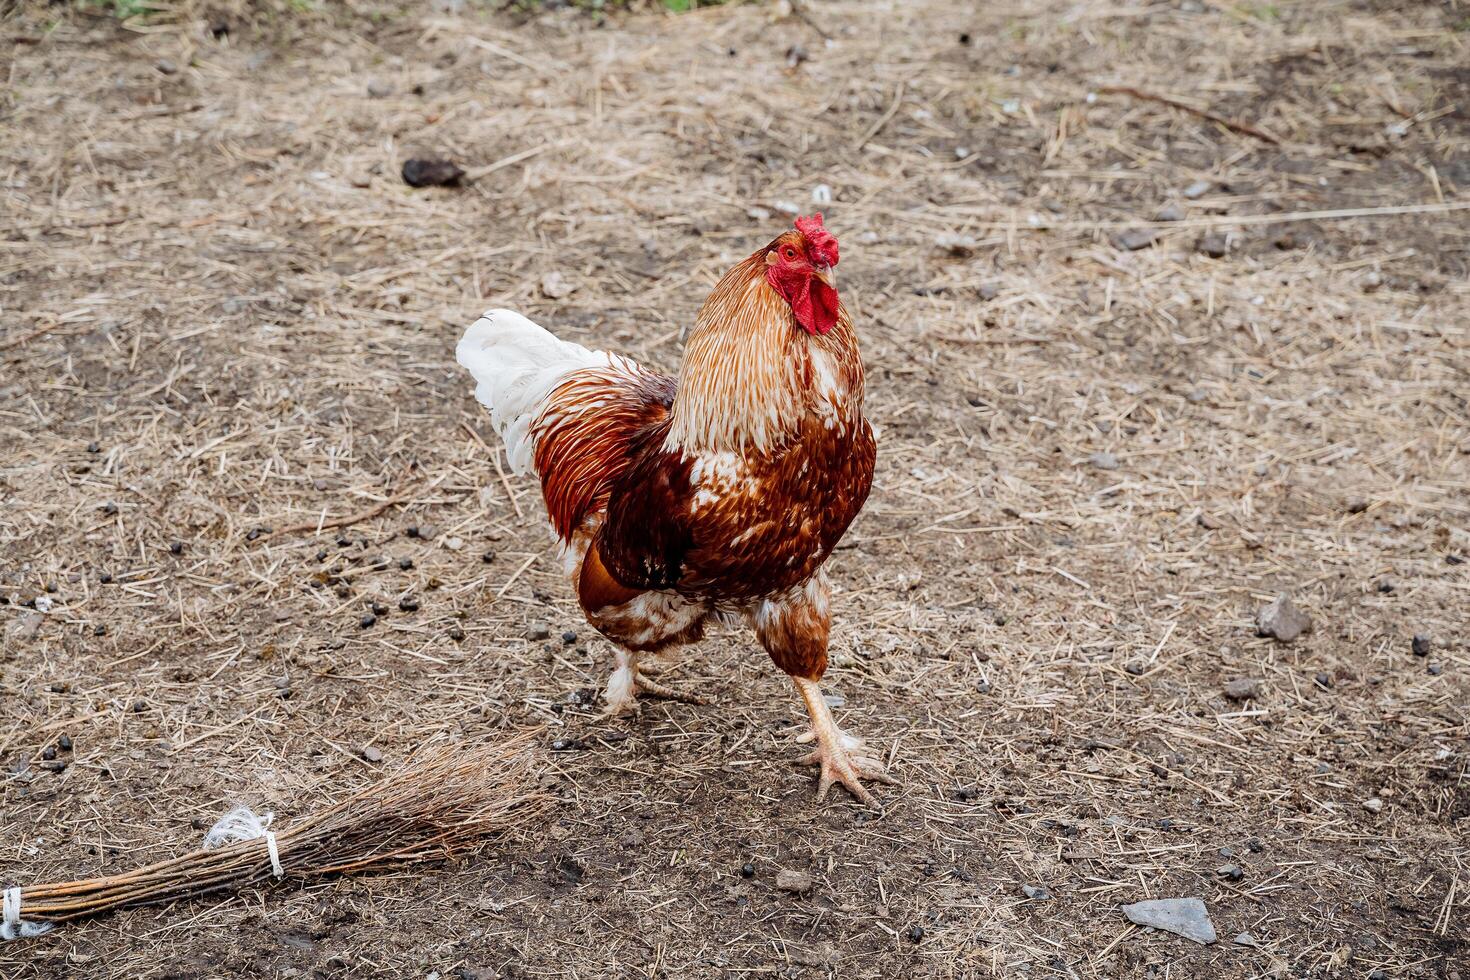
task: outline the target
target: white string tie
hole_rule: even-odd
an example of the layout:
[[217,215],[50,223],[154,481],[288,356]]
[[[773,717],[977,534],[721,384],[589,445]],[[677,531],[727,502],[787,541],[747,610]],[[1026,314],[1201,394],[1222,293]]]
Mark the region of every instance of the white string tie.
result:
[[231,810],[219,819],[207,833],[204,840],[204,847],[212,849],[239,842],[264,838],[274,876],[278,878],[285,876],[280,859],[275,833],[268,829],[273,820],[273,813],[269,812],[260,817],[247,807],[241,806]]
[[0,920],[0,939],[10,941],[22,938],[32,938],[48,932],[54,928],[54,924],[49,922],[27,922],[21,919],[21,898],[22,888],[12,887],[5,890],[3,896],[3,920]]

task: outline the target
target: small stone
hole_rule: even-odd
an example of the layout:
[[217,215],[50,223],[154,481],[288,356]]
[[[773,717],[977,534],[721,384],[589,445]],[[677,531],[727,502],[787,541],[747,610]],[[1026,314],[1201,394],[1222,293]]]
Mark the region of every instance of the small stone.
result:
[[456,642],[462,641],[465,637],[465,633],[463,629],[457,625],[454,625],[448,631],[448,635],[450,639]]
[[1210,181],[1200,180],[1192,183],[1183,190],[1182,195],[1189,200],[1196,200],[1208,193],[1214,187]]
[[387,614],[389,610],[387,606],[383,603],[375,600],[370,605],[370,609],[375,616],[382,616]]
[[1352,514],[1360,514],[1366,511],[1369,507],[1368,501],[1362,498],[1355,498],[1348,503],[1348,512]]
[[432,524],[422,524],[417,527],[417,537],[423,540],[432,540],[437,534],[437,527]]
[[1026,897],[1033,901],[1048,901],[1052,899],[1052,894],[1043,886],[1035,886],[1028,884],[1023,884],[1021,890]]
[[1244,874],[1243,870],[1237,864],[1224,864],[1216,869],[1216,874],[1231,881],[1239,881],[1243,878]]
[[550,637],[551,633],[549,626],[542,622],[533,622],[527,627],[524,635],[526,639],[534,641],[544,640]]
[[1089,455],[1089,463],[1095,468],[1109,471],[1118,469],[1119,465],[1119,461],[1113,453],[1107,452],[1097,452]]
[[1175,203],[1170,203],[1163,208],[1158,212],[1156,217],[1158,221],[1169,222],[1181,221],[1186,217],[1186,213],[1182,206]]
[[1138,251],[1152,246],[1156,241],[1156,233],[1150,229],[1131,229],[1117,234],[1112,237],[1112,242],[1117,249],[1128,251]]
[[1129,920],[1139,925],[1159,929],[1179,935],[1205,945],[1216,943],[1217,935],[1203,902],[1198,897],[1148,900],[1122,906],[1122,911]]
[[158,72],[164,75],[169,76],[176,74],[178,70],[177,64],[171,60],[166,58],[161,58],[155,63],[155,67]]
[[367,93],[370,97],[379,99],[389,97],[393,92],[392,87],[388,84],[379,80],[375,79],[369,82],[367,86]]
[[1228,243],[1225,235],[1218,233],[1211,233],[1201,237],[1196,244],[1197,251],[1211,258],[1222,258],[1228,253]]
[[550,299],[561,299],[571,294],[577,288],[575,284],[569,282],[560,271],[552,271],[543,277],[540,284],[541,294]]
[[362,755],[365,760],[371,763],[380,763],[383,759],[383,754],[377,747],[369,745],[363,749]]
[[412,187],[438,186],[458,186],[460,180],[465,174],[464,170],[450,161],[430,158],[413,158],[404,163],[401,172],[402,179]]
[[398,607],[400,611],[409,612],[416,612],[420,607],[419,601],[415,598],[411,596],[403,596],[398,603]]
[[1382,799],[1377,797],[1371,797],[1362,802],[1363,807],[1373,813],[1378,813],[1383,809],[1384,803]]
[[176,556],[181,554],[183,550],[183,542],[175,541],[170,544],[169,549],[170,553]]
[[747,879],[753,878],[756,872],[755,864],[747,861],[740,867],[739,872],[741,877]]
[[995,299],[999,295],[999,290],[998,286],[992,283],[983,283],[978,289],[978,294],[981,300],[988,301]]
[[48,745],[42,752],[42,759],[48,761],[56,760],[57,755],[57,749],[53,746]]
[[482,554],[481,559],[482,563],[487,564],[491,564],[496,560],[497,554],[492,548],[492,550],[488,550]]
[[804,894],[811,891],[814,883],[811,875],[806,872],[788,869],[782,869],[777,874],[775,884],[778,889],[795,894]]
[[1427,671],[1431,676],[1440,676],[1443,672],[1443,665],[1438,663],[1428,664]]
[[1392,594],[1396,589],[1397,585],[1395,581],[1391,579],[1382,579],[1376,585],[1377,591],[1384,594]]
[[360,627],[365,628],[369,628],[376,624],[377,620],[376,614],[366,613],[360,617],[359,622]]
[[1312,629],[1311,618],[1296,607],[1287,593],[1283,592],[1274,600],[1259,611],[1257,619],[1257,634],[1261,636],[1272,637],[1282,642],[1290,642]]
[[412,558],[405,557],[400,559],[398,562],[398,567],[402,570],[411,570],[414,566],[414,562]]
[[1226,682],[1223,687],[1226,697],[1233,701],[1244,701],[1259,698],[1261,690],[1261,684],[1259,680],[1251,678],[1235,678]]
[[1146,670],[1146,665],[1141,662],[1133,659],[1124,665],[1124,670],[1131,675],[1136,676],[1142,675]]
[[59,748],[65,752],[71,752],[73,749],[73,742],[69,735],[63,734],[59,736],[57,743]]
[[1320,687],[1324,689],[1330,689],[1332,686],[1332,679],[1331,675],[1325,672],[1317,672],[1314,676],[1314,682]]
[[1233,938],[1233,944],[1241,946],[1255,948],[1259,945],[1255,938],[1248,932],[1242,932]]
[[907,932],[907,937],[910,942],[917,944],[924,938],[925,932],[922,926],[915,924]]
[[99,576],[99,582],[102,584],[109,584],[113,582],[113,577],[111,573],[105,572]]
[[86,451],[93,454],[100,453],[101,449],[99,443],[95,442],[89,442],[86,447]]
[[115,502],[108,502],[103,505],[101,509],[104,514],[110,516],[117,514],[119,508]]
[[579,635],[574,631],[568,630],[561,633],[561,639],[564,645],[572,645],[576,643]]
[[1428,635],[1422,634],[1416,634],[1412,637],[1411,644],[1411,650],[1414,656],[1424,657],[1428,656],[1432,648],[1432,640]]
[[966,258],[972,256],[979,246],[978,240],[971,236],[952,233],[941,233],[934,238],[936,247],[957,258]]
[[1364,292],[1371,293],[1379,289],[1383,283],[1383,278],[1380,272],[1370,270],[1360,279],[1360,287]]

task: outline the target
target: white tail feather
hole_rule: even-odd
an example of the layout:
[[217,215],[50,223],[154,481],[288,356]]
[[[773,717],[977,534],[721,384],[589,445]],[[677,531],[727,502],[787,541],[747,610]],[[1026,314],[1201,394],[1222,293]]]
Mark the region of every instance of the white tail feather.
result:
[[468,328],[456,348],[457,361],[476,378],[476,399],[490,410],[492,422],[506,444],[509,461],[518,474],[532,469],[535,449],[532,427],[544,408],[548,396],[569,373],[587,368],[607,367],[615,363],[612,355],[562,340],[519,313],[502,309],[490,310]]

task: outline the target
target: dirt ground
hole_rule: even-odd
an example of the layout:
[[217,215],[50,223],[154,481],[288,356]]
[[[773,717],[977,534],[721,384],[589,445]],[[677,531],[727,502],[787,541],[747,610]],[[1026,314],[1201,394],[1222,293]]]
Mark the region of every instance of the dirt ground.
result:
[[[1470,211],[1470,8],[1463,2],[810,2],[793,18],[767,5],[611,15],[356,2],[319,11],[182,4],[146,23],[66,4],[12,4],[0,34],[0,687],[0,884],[25,884],[116,872],[187,849],[228,805],[243,801],[290,819],[357,788],[435,736],[480,741],[539,724],[549,816],[457,867],[363,877],[124,912],[0,948],[3,977],[201,977],[1399,977],[1470,978]],[[901,781],[874,818],[840,792],[821,805],[797,758],[800,702],[745,631],[726,631],[670,660],[666,678],[715,697],[709,707],[652,701],[630,722],[598,718],[609,651],[586,631],[558,568],[533,483],[499,472],[497,441],[452,356],[458,333],[486,307],[514,306],[568,337],[674,370],[681,334],[718,274],[812,207],[820,184],[843,251],[840,286],[860,325],[881,455],[872,499],[832,563],[837,623],[829,682],[842,722],[880,746]],[[1221,940],[1211,947],[1129,925],[1120,904],[1183,895],[1204,899]],[[1292,644],[1255,635],[1256,609],[1285,589],[1316,625]],[[408,188],[398,168],[420,153],[447,154],[471,173],[461,188]],[[393,498],[382,514],[322,534],[281,529],[352,514]],[[779,870],[810,872],[808,894],[778,890]]]

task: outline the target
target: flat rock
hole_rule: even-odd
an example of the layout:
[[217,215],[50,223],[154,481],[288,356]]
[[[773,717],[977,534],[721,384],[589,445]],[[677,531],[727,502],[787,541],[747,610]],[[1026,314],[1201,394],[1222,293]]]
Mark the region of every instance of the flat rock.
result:
[[1274,600],[1259,611],[1257,618],[1257,635],[1272,637],[1283,642],[1291,642],[1301,635],[1311,630],[1312,624],[1310,617],[1296,607],[1287,593],[1283,592]]
[[1197,898],[1172,898],[1166,899],[1147,900],[1122,906],[1122,911],[1131,922],[1143,926],[1164,930],[1206,945],[1216,943],[1217,935],[1202,899]]
[[1116,470],[1119,466],[1119,462],[1115,454],[1108,452],[1097,452],[1090,454],[1089,459],[1090,466],[1102,470]]
[[812,876],[806,872],[788,869],[783,869],[777,873],[775,884],[778,889],[796,894],[804,894],[810,891],[813,886]]
[[1149,229],[1131,229],[1112,236],[1112,243],[1120,250],[1133,251],[1141,250],[1152,246],[1156,240],[1156,233]]
[[571,294],[577,287],[558,271],[552,271],[543,277],[540,286],[543,295],[551,299],[561,299]]
[[1182,193],[1185,198],[1191,200],[1196,200],[1203,196],[1211,190],[1213,186],[1211,182],[1204,180],[1200,180],[1192,183],[1185,188]]
[[1226,697],[1234,701],[1242,701],[1259,698],[1261,689],[1261,682],[1253,678],[1234,678],[1224,683],[1223,690]]
[[1256,939],[1248,932],[1241,932],[1231,941],[1236,945],[1255,948],[1259,945]]
[[1175,203],[1170,203],[1162,208],[1157,215],[1157,221],[1173,222],[1183,220],[1186,216],[1185,210],[1179,205]]
[[1197,251],[1211,258],[1222,258],[1228,253],[1228,242],[1225,235],[1217,233],[1211,233],[1201,237],[1196,246]]

